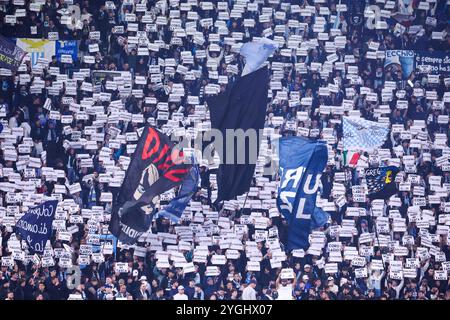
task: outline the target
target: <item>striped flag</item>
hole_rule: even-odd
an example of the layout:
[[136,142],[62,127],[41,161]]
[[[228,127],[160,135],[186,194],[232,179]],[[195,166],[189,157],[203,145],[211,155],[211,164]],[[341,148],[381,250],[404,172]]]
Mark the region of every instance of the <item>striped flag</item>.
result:
[[343,134],[344,150],[354,150],[371,151],[382,146],[389,131],[388,127],[382,124],[360,118],[343,117]]

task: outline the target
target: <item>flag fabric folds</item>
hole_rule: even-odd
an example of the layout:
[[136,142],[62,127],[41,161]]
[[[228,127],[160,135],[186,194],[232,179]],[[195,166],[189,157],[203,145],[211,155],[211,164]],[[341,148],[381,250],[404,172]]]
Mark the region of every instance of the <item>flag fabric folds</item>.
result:
[[362,118],[357,118],[343,117],[343,134],[344,150],[359,150],[368,151],[373,150],[381,146],[384,142],[389,131],[389,128],[379,123],[366,120]]
[[190,169],[190,165],[184,163],[182,158],[183,154],[174,149],[169,137],[147,124],[139,140],[127,171],[121,188],[114,202],[109,229],[120,241],[126,244],[134,244],[142,233],[146,232],[149,229],[158,200],[158,195],[182,183],[183,179],[188,173]]
[[[217,172],[218,194],[217,203],[222,200],[230,200],[248,191],[252,180],[255,169],[255,163],[250,163],[249,151],[254,148],[250,146],[248,138],[244,143],[237,143],[234,137],[228,138],[226,134],[227,129],[241,129],[245,132],[248,130],[255,130],[258,141],[256,148],[257,155],[259,152],[260,132],[264,127],[267,103],[268,87],[269,78],[267,67],[263,67],[247,75],[241,77],[224,92],[216,96],[212,96],[206,100],[210,111],[211,127],[221,131],[223,139],[223,147],[232,144],[234,149],[224,147],[222,154],[221,163]],[[227,152],[234,152],[234,162],[230,163],[225,161]],[[246,156],[245,163],[241,164],[237,164],[237,154]]]
[[300,249],[306,249],[309,245],[308,237],[312,228],[316,228],[326,223],[328,216],[324,211],[316,207],[316,197],[320,182],[321,175],[326,165],[328,157],[326,144],[322,142],[312,141],[301,137],[293,136],[279,139],[279,150],[280,166],[279,170],[280,182],[278,190],[277,206],[289,224],[287,250]]
[[357,164],[360,157],[360,156],[359,152],[354,152],[349,162],[349,166],[351,166],[355,167]]
[[329,213],[325,212],[322,208],[316,206],[313,212],[311,222],[311,229],[315,229],[320,228],[326,225],[330,217]]
[[199,180],[199,170],[198,165],[191,166],[191,168],[189,173],[183,181],[177,196],[173,199],[170,202],[165,208],[157,213],[157,217],[163,217],[168,219],[175,223],[179,221],[180,217],[193,195],[195,194]]
[[[333,27],[333,29],[338,29],[338,28],[340,24],[341,11],[339,8],[337,11],[337,15],[334,22]],[[339,1],[339,6],[341,3],[341,1]]]
[[279,44],[276,42],[267,38],[262,38],[258,41],[255,41],[244,43],[240,49],[240,55],[244,57],[246,63],[242,72],[242,76],[244,76],[255,71],[260,68],[264,64],[268,57],[274,53],[278,48]]
[[3,68],[15,71],[20,65],[27,52],[17,46],[13,42],[6,38],[0,35],[0,68]]
[[387,199],[397,192],[395,181],[395,177],[399,171],[398,167],[392,166],[386,166],[388,167],[369,168],[364,170],[366,180],[368,188],[368,195],[370,199]]
[[26,241],[31,254],[38,253],[43,254],[47,242],[51,237],[52,229],[52,225],[55,215],[56,209],[58,204],[58,200],[51,200],[45,202],[38,206],[29,209],[17,222],[15,226],[15,230],[16,234],[20,235],[22,239]]

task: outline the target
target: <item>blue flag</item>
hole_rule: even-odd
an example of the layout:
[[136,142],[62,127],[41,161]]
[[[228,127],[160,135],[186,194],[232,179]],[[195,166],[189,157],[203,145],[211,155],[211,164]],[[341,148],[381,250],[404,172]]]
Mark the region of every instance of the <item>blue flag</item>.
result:
[[395,181],[395,177],[399,171],[398,167],[392,166],[386,166],[388,167],[369,168],[365,170],[365,177],[367,182],[368,190],[368,194],[370,199],[387,199],[397,192]]
[[47,201],[40,205],[30,209],[27,212],[22,218],[18,220],[15,226],[15,232],[19,235],[27,242],[29,249],[32,254],[37,253],[43,253],[46,243],[51,238],[52,225],[55,215],[56,209],[58,202],[57,200],[50,200],[52,201]]
[[27,52],[26,52],[19,47],[13,42],[9,39],[0,35],[0,68],[4,68],[10,70],[17,70],[21,63]]
[[[279,139],[280,164],[279,175],[281,179],[278,191],[277,206],[289,224],[288,241],[287,247],[288,251],[295,249],[306,249],[309,245],[308,237],[311,229],[316,227],[324,221],[329,219],[325,212],[320,209],[316,208],[316,197],[320,182],[320,178],[327,162],[327,148],[325,143],[312,141],[301,137],[297,137],[293,136]],[[314,216],[314,221],[312,222],[312,216]]]
[[321,208],[316,206],[315,208],[312,216],[311,229],[314,229],[322,227],[328,222],[330,215],[326,212],[321,209]]
[[77,61],[78,48],[78,44],[76,40],[68,40],[64,41],[56,41],[55,54],[58,62],[61,62],[61,56],[64,55],[71,55],[72,57],[73,62]]
[[157,213],[157,216],[163,217],[168,219],[175,223],[179,221],[181,215],[192,197],[196,191],[199,179],[199,170],[198,165],[193,165],[189,173],[183,181],[178,194],[165,208]]

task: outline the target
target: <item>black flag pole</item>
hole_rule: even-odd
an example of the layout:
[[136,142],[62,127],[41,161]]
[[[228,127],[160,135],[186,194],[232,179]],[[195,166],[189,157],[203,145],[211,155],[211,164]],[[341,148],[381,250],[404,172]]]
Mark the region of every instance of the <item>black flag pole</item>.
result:
[[382,264],[383,264],[383,268],[387,275],[386,265],[384,261],[383,255],[380,244],[377,228],[375,220],[374,222],[373,210],[370,210],[370,214],[372,226],[374,227],[378,246],[380,248]]

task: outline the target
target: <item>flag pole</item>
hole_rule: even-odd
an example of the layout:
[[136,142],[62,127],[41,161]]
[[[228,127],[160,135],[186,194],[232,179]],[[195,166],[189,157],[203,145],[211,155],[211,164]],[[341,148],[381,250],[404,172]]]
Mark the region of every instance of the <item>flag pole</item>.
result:
[[[372,224],[375,229],[375,233],[377,241],[378,247],[380,248],[380,252],[381,250],[380,243],[377,229],[376,224],[374,221],[373,212],[373,210],[370,210],[371,213],[370,214]],[[385,264],[383,256],[383,253],[381,253],[381,260],[383,265],[383,269],[387,275],[386,265]]]
[[245,198],[243,205],[240,211],[241,215],[244,208],[248,197],[248,192],[250,191],[248,191]]

